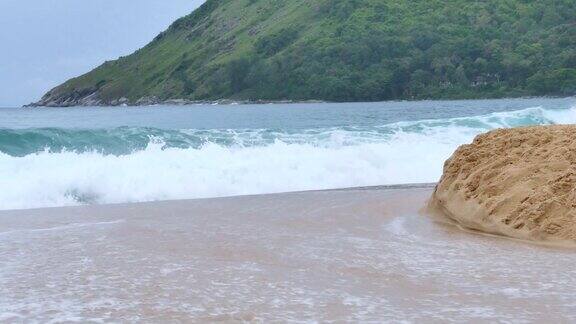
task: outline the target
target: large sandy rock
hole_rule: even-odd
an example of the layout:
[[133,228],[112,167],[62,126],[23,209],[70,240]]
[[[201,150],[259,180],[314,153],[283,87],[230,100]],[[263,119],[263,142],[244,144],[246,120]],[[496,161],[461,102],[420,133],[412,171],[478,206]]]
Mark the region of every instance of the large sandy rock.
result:
[[445,164],[443,176],[430,202],[431,208],[450,218],[465,227],[485,232],[532,240],[576,240],[576,126],[540,126],[522,128],[497,130],[478,136],[472,144],[461,146]]

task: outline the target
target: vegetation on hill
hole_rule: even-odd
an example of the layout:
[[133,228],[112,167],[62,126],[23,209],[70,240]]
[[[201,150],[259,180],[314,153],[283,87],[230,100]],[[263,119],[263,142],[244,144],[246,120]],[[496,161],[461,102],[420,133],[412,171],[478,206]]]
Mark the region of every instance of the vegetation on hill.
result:
[[375,101],[396,99],[449,98],[468,98],[537,95],[576,95],[576,0],[321,0],[209,0],[192,14],[178,20],[166,31],[157,36],[150,44],[131,55],[104,64],[88,74],[71,80],[49,92],[40,103],[50,105],[127,103],[132,104],[179,98],[190,100],[236,99],[241,100],[286,100]]

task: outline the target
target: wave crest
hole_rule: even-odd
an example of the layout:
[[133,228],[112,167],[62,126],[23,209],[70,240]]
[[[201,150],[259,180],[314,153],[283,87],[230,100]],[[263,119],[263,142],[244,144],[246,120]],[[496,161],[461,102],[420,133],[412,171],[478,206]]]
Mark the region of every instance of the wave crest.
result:
[[436,182],[441,174],[443,163],[458,146],[471,141],[475,135],[493,128],[541,124],[572,123],[576,121],[576,112],[572,110],[545,110],[538,107],[523,110],[471,117],[398,123],[374,127],[348,127],[301,130],[163,130],[151,128],[120,128],[109,130],[75,130],[53,129],[0,130],[0,209],[13,209],[73,205],[89,203],[114,203],[213,197],[360,186]]

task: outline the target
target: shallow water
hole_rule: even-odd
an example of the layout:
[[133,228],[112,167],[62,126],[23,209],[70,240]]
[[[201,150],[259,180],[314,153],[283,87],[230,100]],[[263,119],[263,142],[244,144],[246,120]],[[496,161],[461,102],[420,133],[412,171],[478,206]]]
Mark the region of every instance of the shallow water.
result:
[[547,248],[504,239],[469,234],[451,226],[438,224],[417,212],[432,192],[430,187],[406,189],[369,188],[362,190],[345,190],[125,205],[0,212],[0,321],[14,322],[49,321],[142,321],[146,322],[187,321],[205,322],[216,321],[383,322],[573,322],[576,318],[576,275],[573,265],[576,257],[572,250]]
[[469,142],[478,134],[495,128],[576,122],[576,98],[560,99],[523,99],[326,104],[262,105],[118,108],[0,109],[0,210],[91,204],[115,203],[215,197],[362,186],[432,182],[439,180],[444,162],[458,146]]

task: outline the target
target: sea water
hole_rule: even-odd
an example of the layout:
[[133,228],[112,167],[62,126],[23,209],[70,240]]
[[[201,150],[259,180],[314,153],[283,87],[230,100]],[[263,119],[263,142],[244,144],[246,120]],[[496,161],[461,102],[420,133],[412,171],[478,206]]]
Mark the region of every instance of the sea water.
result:
[[442,174],[443,163],[459,145],[469,143],[476,135],[496,128],[532,125],[569,124],[576,122],[576,98],[550,99],[524,99],[359,103],[311,103],[307,104],[162,106],[144,107],[0,109],[0,210],[79,205],[216,197],[363,186],[436,182]]

